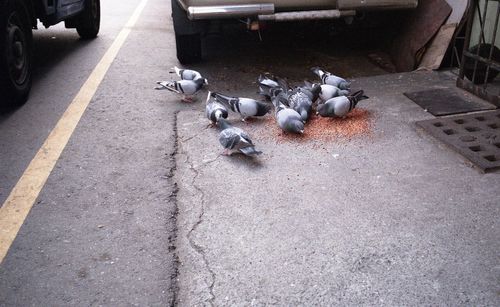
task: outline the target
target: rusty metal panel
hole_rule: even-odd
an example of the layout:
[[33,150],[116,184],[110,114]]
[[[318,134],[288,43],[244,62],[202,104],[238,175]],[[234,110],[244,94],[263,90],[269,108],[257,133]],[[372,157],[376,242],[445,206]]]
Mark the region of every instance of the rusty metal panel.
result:
[[398,72],[410,71],[415,69],[419,61],[418,55],[422,54],[421,52],[426,45],[439,30],[450,14],[452,10],[445,0],[427,0],[419,2],[419,6],[410,13],[404,24],[401,25],[401,31],[394,40],[390,53]]

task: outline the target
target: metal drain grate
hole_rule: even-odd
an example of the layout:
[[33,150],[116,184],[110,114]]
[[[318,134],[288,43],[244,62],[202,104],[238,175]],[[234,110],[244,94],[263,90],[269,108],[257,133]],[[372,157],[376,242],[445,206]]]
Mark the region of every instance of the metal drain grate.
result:
[[430,134],[448,145],[473,163],[485,172],[500,169],[500,110],[482,113],[421,121],[415,123]]

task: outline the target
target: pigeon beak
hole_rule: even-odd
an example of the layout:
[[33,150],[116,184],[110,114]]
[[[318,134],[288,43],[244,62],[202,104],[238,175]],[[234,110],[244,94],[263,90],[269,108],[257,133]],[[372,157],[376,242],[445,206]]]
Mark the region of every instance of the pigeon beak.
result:
[[300,130],[299,133],[302,134],[304,133],[304,130]]

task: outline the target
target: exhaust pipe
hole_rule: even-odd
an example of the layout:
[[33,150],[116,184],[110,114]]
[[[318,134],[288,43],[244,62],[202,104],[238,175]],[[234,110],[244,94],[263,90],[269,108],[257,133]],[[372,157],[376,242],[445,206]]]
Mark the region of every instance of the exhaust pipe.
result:
[[187,11],[188,13],[188,17],[190,20],[207,19],[235,18],[246,17],[251,17],[260,15],[273,14],[274,12],[274,4],[252,4],[248,5],[234,5],[212,6],[190,6]]
[[330,19],[335,19],[343,17],[352,16],[356,16],[356,11],[352,10],[347,10],[343,11],[337,10],[317,10],[315,11],[309,11],[287,12],[282,12],[273,14],[265,15],[259,15],[258,18],[261,21],[272,21],[277,22],[292,21],[307,20]]

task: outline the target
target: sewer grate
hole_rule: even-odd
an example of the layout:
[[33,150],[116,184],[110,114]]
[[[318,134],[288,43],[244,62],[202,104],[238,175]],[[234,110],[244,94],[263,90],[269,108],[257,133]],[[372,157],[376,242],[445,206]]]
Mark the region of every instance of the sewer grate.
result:
[[404,93],[404,95],[426,110],[434,116],[441,116],[487,110],[493,110],[497,107],[486,102],[481,101],[475,98],[469,93],[461,92],[457,89],[445,88],[440,89],[433,89],[421,91]]
[[500,111],[492,111],[484,113],[440,118],[416,122],[416,124],[433,136],[448,145],[462,155],[467,158],[478,167],[485,172],[500,169]]

